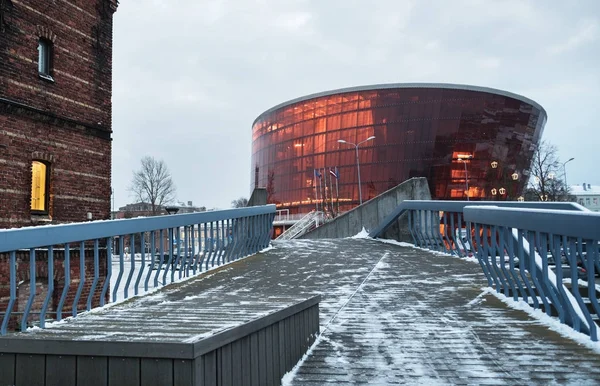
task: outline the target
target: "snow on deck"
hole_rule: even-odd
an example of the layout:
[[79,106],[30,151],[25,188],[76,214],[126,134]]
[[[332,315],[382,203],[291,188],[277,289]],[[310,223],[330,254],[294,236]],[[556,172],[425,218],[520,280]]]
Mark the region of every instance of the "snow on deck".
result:
[[285,385],[321,385],[329,383],[418,384],[594,384],[600,382],[600,355],[593,350],[561,335],[522,311],[511,308],[483,289],[487,284],[478,263],[413,248],[364,239],[342,239],[338,240],[297,240],[274,243],[274,248],[181,283],[174,284],[149,295],[137,298],[60,323],[55,323],[47,330],[36,329],[20,335],[82,340],[192,342],[317,294],[323,295],[320,307],[321,335],[309,353],[295,369],[284,378]]

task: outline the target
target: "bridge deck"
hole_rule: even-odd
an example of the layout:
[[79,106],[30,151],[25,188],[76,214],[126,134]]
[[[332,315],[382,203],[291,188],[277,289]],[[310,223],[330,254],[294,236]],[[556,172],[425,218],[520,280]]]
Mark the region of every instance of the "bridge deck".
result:
[[228,327],[229,323],[247,320],[314,295],[321,294],[321,336],[310,354],[294,373],[287,376],[285,382],[292,385],[321,385],[325,383],[500,384],[600,383],[600,354],[552,331],[523,312],[508,308],[495,297],[481,292],[486,283],[478,264],[460,259],[371,240],[344,239],[340,240],[303,240],[275,242],[275,248],[182,283],[167,287],[159,292],[102,310],[47,329],[28,332],[27,336],[119,341],[152,341],[189,342]]

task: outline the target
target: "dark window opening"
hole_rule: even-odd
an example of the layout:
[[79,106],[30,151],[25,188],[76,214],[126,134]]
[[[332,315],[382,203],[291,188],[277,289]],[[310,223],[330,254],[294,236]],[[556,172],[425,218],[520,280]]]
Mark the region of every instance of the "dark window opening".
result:
[[53,45],[49,40],[41,38],[38,43],[38,70],[40,77],[50,80],[53,80],[51,71],[52,69],[52,57]]

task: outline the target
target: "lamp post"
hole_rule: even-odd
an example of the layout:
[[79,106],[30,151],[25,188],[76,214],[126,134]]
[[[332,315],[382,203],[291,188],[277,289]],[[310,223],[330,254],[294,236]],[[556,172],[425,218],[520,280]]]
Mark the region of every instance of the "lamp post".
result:
[[565,187],[568,192],[567,176],[566,175],[566,164],[569,162],[574,160],[573,156],[572,158],[571,158],[562,164],[563,168],[563,173],[565,181]]
[[361,185],[360,166],[358,149],[361,144],[373,139],[375,139],[375,136],[371,136],[365,140],[360,142],[357,144],[351,143],[341,139],[337,141],[340,143],[345,143],[354,146],[356,151],[356,155],[357,171],[358,177],[359,197],[360,205],[362,205],[362,192]]
[[464,163],[465,171],[465,179],[466,189],[467,201],[469,201],[469,194],[468,177],[467,164],[466,160],[473,158],[470,156],[468,156],[464,158],[466,159],[460,158],[458,158],[458,161]]

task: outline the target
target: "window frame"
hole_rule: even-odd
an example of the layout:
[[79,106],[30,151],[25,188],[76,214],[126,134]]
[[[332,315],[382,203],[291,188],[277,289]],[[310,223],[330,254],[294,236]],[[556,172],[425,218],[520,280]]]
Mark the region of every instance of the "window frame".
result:
[[54,81],[52,76],[53,64],[53,44],[51,40],[41,37],[40,37],[38,41],[38,73],[39,77],[47,80]]
[[[30,201],[30,210],[32,215],[47,215],[49,212],[49,201],[50,179],[50,171],[51,165],[48,161],[37,159],[33,159],[30,164],[31,168]],[[45,167],[44,192],[43,190],[44,196],[43,209],[34,209],[32,203],[34,196],[33,192],[35,179],[34,178],[34,163],[41,163]]]

